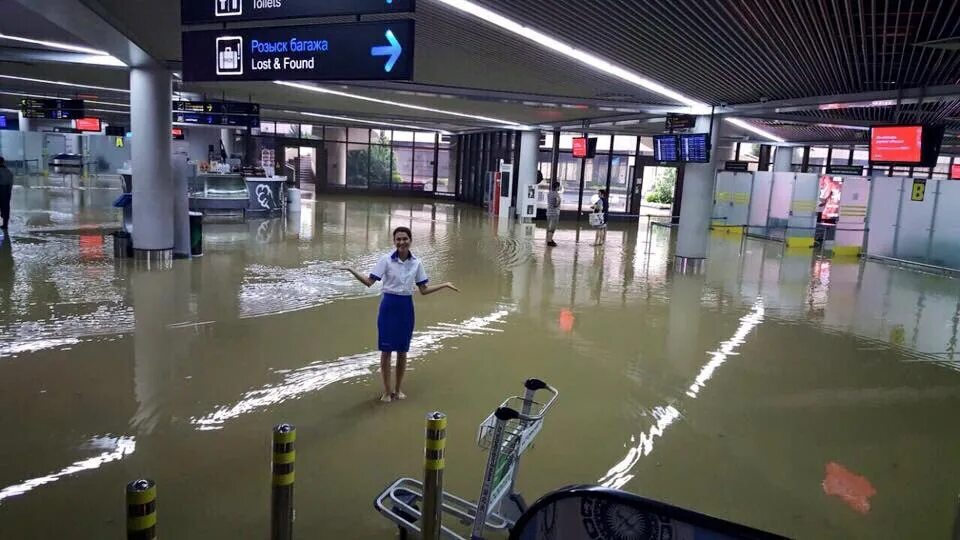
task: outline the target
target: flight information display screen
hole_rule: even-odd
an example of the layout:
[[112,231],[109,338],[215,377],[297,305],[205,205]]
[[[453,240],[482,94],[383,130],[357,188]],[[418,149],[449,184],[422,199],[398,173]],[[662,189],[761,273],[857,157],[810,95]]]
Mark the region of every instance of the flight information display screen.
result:
[[679,140],[680,150],[680,160],[685,162],[702,163],[708,163],[710,159],[709,134],[685,134],[680,136]]
[[919,125],[906,126],[874,126],[871,130],[870,159],[872,162],[916,164],[921,162],[923,146],[923,127]]
[[679,148],[679,137],[675,135],[660,135],[654,137],[654,157],[655,161],[670,162],[680,161]]

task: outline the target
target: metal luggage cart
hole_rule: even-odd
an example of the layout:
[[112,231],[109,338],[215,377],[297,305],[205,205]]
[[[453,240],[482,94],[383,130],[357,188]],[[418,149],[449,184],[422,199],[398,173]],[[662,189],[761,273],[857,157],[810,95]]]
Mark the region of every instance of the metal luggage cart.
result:
[[[482,540],[485,529],[509,530],[527,509],[522,497],[514,490],[521,457],[530,447],[543,425],[543,418],[558,396],[558,391],[540,379],[529,379],[524,383],[525,395],[508,398],[479,425],[477,442],[480,447],[489,451],[479,498],[476,504],[446,492],[439,493],[441,512],[464,525],[472,525],[471,540]],[[421,510],[430,497],[431,486],[427,486],[428,493],[425,498],[424,482],[410,478],[400,478],[387,487],[375,500],[375,509],[398,525],[403,533],[412,532],[419,536],[423,535],[424,518],[430,514]],[[448,539],[463,540],[467,538],[439,523],[439,537]],[[544,403],[535,399],[541,390],[550,396]]]

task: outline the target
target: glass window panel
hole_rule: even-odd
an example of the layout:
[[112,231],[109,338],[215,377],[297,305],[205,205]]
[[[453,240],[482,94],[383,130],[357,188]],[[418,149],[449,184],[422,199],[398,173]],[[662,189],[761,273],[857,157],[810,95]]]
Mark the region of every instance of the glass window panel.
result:
[[609,199],[610,207],[611,211],[620,212],[626,212],[629,195],[629,179],[632,175],[634,159],[633,155],[623,154],[614,154],[610,163],[611,169]]
[[636,150],[636,146],[637,136],[632,136],[616,135],[614,138],[614,151],[617,152],[633,155]]
[[447,144],[446,148],[442,145],[438,153],[437,180],[437,191],[440,192],[452,193],[455,188],[455,180],[450,178],[451,158],[449,147]]
[[369,160],[369,184],[371,188],[387,189],[391,181],[391,162],[392,150],[390,146],[380,145],[371,145],[369,148],[370,155]]
[[833,147],[831,157],[831,165],[846,165],[850,157],[851,152],[849,148]]
[[346,178],[347,186],[353,188],[364,188],[368,187],[369,165],[370,154],[368,144],[348,144],[347,155],[347,171]]
[[792,165],[802,165],[804,152],[805,152],[805,147],[794,147],[792,152]]
[[384,129],[385,130],[371,129],[371,143],[376,144],[382,144],[389,145],[392,141],[392,131]]
[[300,125],[291,123],[281,122],[276,122],[276,134],[279,136],[296,138],[300,136]]
[[538,169],[541,173],[545,181],[544,183],[547,184],[553,179],[552,168],[552,152],[550,151],[541,149],[539,153],[538,162]]
[[573,142],[572,142],[574,138],[582,137],[581,133],[562,132],[560,135],[559,150],[565,150],[570,151],[572,150]]
[[322,127],[310,124],[301,124],[300,128],[301,130],[301,138],[308,139],[320,139],[322,132]]
[[415,141],[419,147],[419,145],[433,145],[435,140],[435,132],[415,132]]
[[646,155],[651,156],[654,154],[653,147],[654,145],[652,137],[641,137],[640,150],[640,155]]
[[272,134],[276,133],[276,123],[272,121],[261,121],[260,130],[262,134]]
[[557,173],[557,179],[561,184],[561,194],[562,200],[561,209],[566,210],[579,210],[578,204],[580,181],[580,168],[583,160],[577,158],[573,158],[570,153],[560,153],[558,162]]
[[[951,156],[941,155],[937,159],[937,164],[934,170],[935,173],[944,173],[949,174],[950,170]],[[957,162],[960,163],[960,161]]]
[[869,150],[865,149],[857,148],[853,153],[853,164],[863,166],[865,167],[869,165]]
[[739,161],[759,161],[759,154],[761,145],[757,143],[741,143],[740,146]]
[[410,146],[414,141],[414,132],[408,131],[399,131],[395,130],[393,133],[393,140],[394,146],[400,145],[405,146]]
[[600,135],[594,134],[589,136],[597,139],[597,154],[608,154],[610,149],[611,141],[611,135]]
[[431,143],[430,148],[416,148],[414,154],[413,187],[414,191],[433,191],[434,151]]
[[541,136],[542,141],[541,148],[542,149],[552,150],[554,142],[556,136],[554,132],[549,132],[545,133],[542,133]]
[[[346,128],[346,135],[349,142],[354,143],[366,144],[369,142],[370,130],[365,128],[352,128]],[[330,138],[334,138],[334,134],[330,134]]]
[[394,173],[392,178],[395,183],[398,182],[404,184],[401,186],[393,186],[393,188],[410,189],[413,182],[413,166],[414,156],[413,149],[409,147],[397,147],[395,141],[393,151],[393,161]]

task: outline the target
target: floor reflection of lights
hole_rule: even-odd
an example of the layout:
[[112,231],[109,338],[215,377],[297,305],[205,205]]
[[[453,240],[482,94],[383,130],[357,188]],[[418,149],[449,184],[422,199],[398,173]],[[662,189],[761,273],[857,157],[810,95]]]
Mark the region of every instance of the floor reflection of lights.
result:
[[[235,405],[220,407],[205,416],[190,418],[199,431],[221,429],[225,422],[256,410],[287,401],[324,388],[331,384],[352,378],[370,375],[378,369],[380,355],[377,350],[341,357],[333,361],[319,361],[302,368],[283,372],[283,381],[277,385],[269,385],[249,392]],[[430,327],[426,331],[415,334],[411,343],[410,360],[441,350],[444,341],[461,337],[502,332],[502,329],[492,326],[503,322],[512,310],[504,307],[485,316],[474,317],[458,323],[439,323]]]
[[120,460],[136,451],[135,438],[126,436],[116,437],[103,436],[94,438],[84,445],[84,449],[99,450],[106,450],[96,456],[75,462],[59,471],[43,476],[30,479],[20,483],[3,488],[0,492],[0,505],[6,499],[22,495],[37,488],[57,481],[78,473],[97,469],[108,463]]
[[[653,452],[655,439],[663,436],[667,429],[683,415],[675,405],[679,405],[680,398],[672,403],[653,408],[652,413],[657,422],[647,431],[637,436],[631,436],[630,447],[626,456],[609,470],[598,482],[604,486],[619,489],[631,481],[635,476],[631,472],[641,458]],[[757,299],[750,313],[740,319],[740,324],[734,335],[728,340],[722,343],[719,349],[708,353],[712,359],[702,367],[694,381],[686,392],[685,396],[695,399],[720,366],[724,364],[730,356],[737,354],[737,349],[745,343],[746,337],[764,320],[764,305],[762,299]]]

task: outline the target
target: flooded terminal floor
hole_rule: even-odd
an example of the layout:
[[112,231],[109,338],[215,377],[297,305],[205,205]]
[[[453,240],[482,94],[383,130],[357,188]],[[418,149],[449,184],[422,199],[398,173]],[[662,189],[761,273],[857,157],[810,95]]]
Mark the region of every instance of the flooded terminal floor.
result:
[[[739,237],[714,236],[703,275],[679,275],[672,272],[669,229],[613,225],[604,248],[590,247],[594,233],[568,225],[556,235],[559,248],[545,250],[543,225],[503,227],[476,208],[448,204],[362,198],[325,198],[286,218],[205,225],[205,256],[167,271],[144,272],[114,258],[98,227],[116,225],[112,190],[16,189],[12,237],[0,254],[0,539],[109,538],[123,535],[125,483],[142,476],[157,480],[161,537],[216,539],[266,537],[269,523],[270,428],[281,421],[298,425],[296,533],[309,538],[394,538],[397,530],[372,509],[373,497],[398,476],[422,477],[424,413],[438,409],[449,415],[446,488],[467,499],[477,498],[486,454],[475,444],[477,426],[505,397],[519,392],[524,378],[538,376],[560,389],[561,397],[520,469],[519,487],[528,501],[568,484],[598,482],[795,538],[949,538],[960,484],[960,355],[956,355],[960,294],[956,280],[877,264],[815,258],[771,242],[749,240],[741,257]],[[376,345],[377,289],[367,290],[336,266],[351,265],[366,273],[391,246],[389,230],[402,224],[413,229],[415,254],[423,259],[434,282],[453,281],[464,291],[416,298],[417,323],[403,402],[381,404]]]

